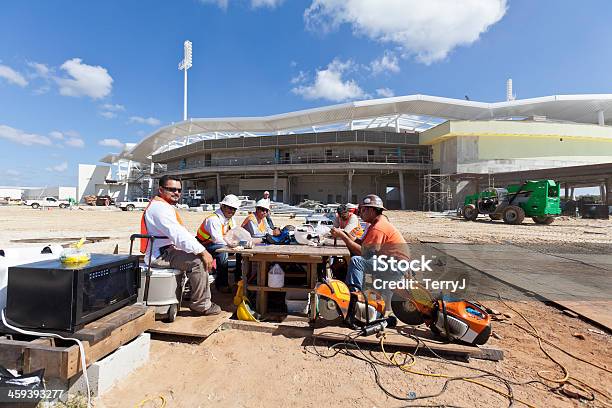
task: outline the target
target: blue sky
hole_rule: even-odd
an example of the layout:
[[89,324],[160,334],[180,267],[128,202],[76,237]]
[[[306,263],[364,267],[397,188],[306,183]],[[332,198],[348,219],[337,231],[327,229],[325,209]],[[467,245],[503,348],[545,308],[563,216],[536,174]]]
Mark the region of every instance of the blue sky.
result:
[[104,154],[120,150],[121,143],[136,142],[159,127],[182,119],[183,77],[177,66],[182,58],[182,44],[187,38],[193,42],[193,68],[189,70],[189,117],[206,117],[266,115],[342,102],[392,95],[425,94],[485,101],[505,100],[505,79],[512,77],[517,98],[576,93],[612,93],[612,50],[606,42],[612,37],[612,1],[592,0],[585,2],[542,0],[288,0],[60,1],[1,2],[0,16],[0,185],[75,185],[78,163],[96,163]]

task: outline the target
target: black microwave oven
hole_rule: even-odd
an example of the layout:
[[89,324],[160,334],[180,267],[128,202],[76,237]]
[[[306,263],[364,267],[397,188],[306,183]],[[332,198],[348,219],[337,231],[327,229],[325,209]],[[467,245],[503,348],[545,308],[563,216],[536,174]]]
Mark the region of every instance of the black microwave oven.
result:
[[10,324],[21,328],[42,331],[73,332],[80,329],[86,324],[136,301],[140,284],[140,272],[138,258],[134,256],[99,254],[92,254],[89,262],[80,264],[66,265],[57,260],[49,260],[9,267],[8,274],[6,316]]

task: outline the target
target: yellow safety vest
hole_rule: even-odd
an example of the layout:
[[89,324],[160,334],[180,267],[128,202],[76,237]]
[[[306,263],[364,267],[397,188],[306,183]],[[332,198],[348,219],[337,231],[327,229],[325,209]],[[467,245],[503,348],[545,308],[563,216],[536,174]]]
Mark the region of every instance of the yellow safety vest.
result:
[[[204,220],[199,228],[197,232],[197,238],[204,246],[208,245],[212,243],[210,232],[206,230],[205,223],[206,225],[206,220],[214,216],[220,217],[216,212],[215,213],[208,215]],[[226,229],[226,225],[222,223],[222,235],[225,236],[227,232],[229,232],[233,227],[232,217],[229,220],[227,231]]]
[[264,217],[259,223],[254,213],[249,213],[249,214],[245,219],[242,224],[242,227],[245,228],[252,221],[257,225],[258,229],[260,232],[265,234],[267,230],[267,225],[266,220]]

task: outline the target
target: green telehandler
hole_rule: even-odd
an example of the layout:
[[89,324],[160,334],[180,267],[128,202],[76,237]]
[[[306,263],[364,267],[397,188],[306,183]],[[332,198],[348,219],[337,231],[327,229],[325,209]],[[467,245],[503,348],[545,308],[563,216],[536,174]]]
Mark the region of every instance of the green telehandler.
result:
[[487,215],[493,220],[502,220],[508,224],[517,225],[521,224],[526,216],[531,217],[535,223],[549,225],[554,221],[554,216],[561,214],[560,201],[560,184],[552,180],[530,180],[520,184],[515,184],[502,188],[490,187],[479,193],[466,196],[462,210],[462,214],[465,219],[475,221],[479,213]]

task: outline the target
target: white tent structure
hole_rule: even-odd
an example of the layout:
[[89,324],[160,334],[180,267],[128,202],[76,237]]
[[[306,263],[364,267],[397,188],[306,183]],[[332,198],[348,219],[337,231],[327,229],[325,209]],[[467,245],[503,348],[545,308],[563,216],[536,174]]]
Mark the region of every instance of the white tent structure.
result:
[[106,155],[101,161],[108,163],[115,163],[120,160],[129,160],[139,162],[149,162],[152,154],[161,152],[200,140],[242,136],[246,137],[273,134],[305,133],[338,130],[390,127],[398,132],[403,129],[423,131],[439,124],[448,119],[477,120],[520,118],[539,116],[553,120],[604,125],[612,123],[612,94],[585,94],[581,95],[558,95],[527,99],[490,103],[422,95],[412,95],[353,102],[261,117],[195,118],[165,126],[150,134],[133,147],[119,154]]

